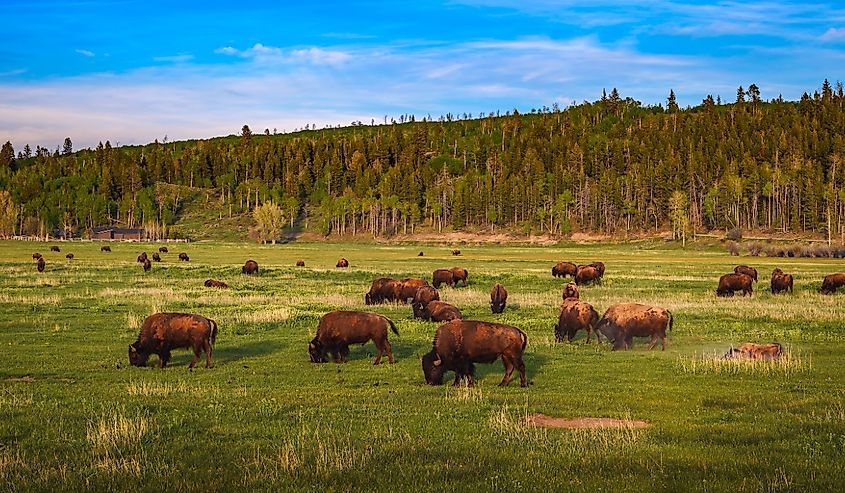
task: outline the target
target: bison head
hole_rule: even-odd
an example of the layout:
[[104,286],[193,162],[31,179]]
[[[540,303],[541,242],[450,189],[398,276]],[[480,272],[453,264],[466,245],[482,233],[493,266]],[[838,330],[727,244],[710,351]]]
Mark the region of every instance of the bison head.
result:
[[439,356],[433,348],[430,352],[423,356],[422,361],[422,367],[426,383],[430,385],[441,385],[443,382],[443,377],[446,371]]
[[323,345],[316,336],[309,344],[309,349],[310,359],[312,363],[324,363],[328,361],[325,352]]
[[136,366],[141,367],[145,366],[149,357],[149,353],[139,349],[140,345],[138,342],[128,345],[128,351],[129,361],[132,366]]
[[368,292],[365,296],[365,304],[368,305],[372,305],[373,303],[372,295]]

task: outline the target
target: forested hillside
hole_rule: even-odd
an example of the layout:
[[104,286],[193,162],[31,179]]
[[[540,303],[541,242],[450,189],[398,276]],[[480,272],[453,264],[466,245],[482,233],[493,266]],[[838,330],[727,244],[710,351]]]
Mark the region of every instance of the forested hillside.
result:
[[680,110],[671,95],[666,106],[647,106],[614,92],[598,101],[565,108],[543,108],[524,114],[513,112],[417,120],[404,117],[392,124],[362,125],[275,135],[243,128],[240,135],[214,139],[118,147],[106,142],[93,150],[73,151],[70,138],[61,150],[19,148],[7,142],[0,153],[0,232],[29,234],[61,227],[76,231],[107,224],[163,230],[179,218],[179,192],[184,186],[202,188],[216,207],[230,215],[246,212],[267,200],[281,205],[288,220],[308,216],[310,227],[324,233],[368,233],[386,235],[423,229],[488,230],[501,228],[523,232],[559,234],[581,231],[617,234],[667,228],[701,231],[713,228],[763,229],[788,232],[843,233],[845,214],[845,98],[841,84],[825,84],[799,101],[762,100],[755,85],[737,91],[736,100],[727,105],[708,97],[699,106]]

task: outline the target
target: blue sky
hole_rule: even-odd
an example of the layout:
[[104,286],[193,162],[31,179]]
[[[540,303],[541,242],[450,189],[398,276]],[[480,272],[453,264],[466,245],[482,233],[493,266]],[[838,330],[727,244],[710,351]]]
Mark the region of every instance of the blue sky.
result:
[[54,148],[70,135],[76,148],[94,146],[99,140],[125,144],[144,143],[167,136],[171,140],[233,134],[245,123],[258,133],[266,128],[289,131],[307,124],[334,125],[408,114],[439,116],[448,112],[461,114],[568,104],[599,98],[602,88],[617,87],[621,93],[648,104],[663,103],[672,88],[683,106],[698,104],[708,93],[733,100],[737,86],[757,83],[764,98],[796,98],[819,87],[823,79],[845,80],[845,2],[754,1],[683,2],[673,1],[468,0],[400,2],[266,2],[267,6],[244,2],[72,1],[65,2],[2,0],[0,6],[4,20],[0,35],[0,141],[11,140],[18,151],[26,143]]

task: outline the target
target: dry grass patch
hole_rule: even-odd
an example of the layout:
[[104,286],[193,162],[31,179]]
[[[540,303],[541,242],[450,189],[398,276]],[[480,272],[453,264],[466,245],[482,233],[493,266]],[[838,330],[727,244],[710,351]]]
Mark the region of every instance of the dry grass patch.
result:
[[144,415],[128,416],[121,410],[114,410],[99,417],[88,424],[86,436],[87,440],[96,453],[107,454],[118,452],[124,449],[140,448],[144,435],[150,431],[151,423]]
[[788,347],[784,347],[784,351],[779,358],[770,360],[741,359],[737,358],[725,359],[724,353],[717,351],[707,354],[695,355],[691,357],[680,357],[679,362],[681,369],[684,373],[697,374],[752,374],[759,375],[782,374],[791,374],[808,372],[813,368],[809,357],[803,357],[799,352]]
[[126,387],[128,395],[135,396],[144,396],[167,397],[176,394],[187,394],[208,397],[219,395],[219,387],[212,385],[199,386],[181,381],[176,383],[162,382],[130,382]]
[[527,415],[526,419],[531,425],[540,427],[549,428],[583,429],[604,428],[645,428],[651,426],[648,422],[637,420],[606,418],[581,417],[572,419],[558,418],[547,416],[541,413]]

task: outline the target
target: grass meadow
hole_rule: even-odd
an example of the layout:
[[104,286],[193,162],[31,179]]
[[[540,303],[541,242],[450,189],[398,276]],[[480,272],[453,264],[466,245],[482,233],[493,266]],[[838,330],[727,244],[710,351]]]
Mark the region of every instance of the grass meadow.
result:
[[[61,243],[62,253],[53,253],[45,243],[0,242],[0,491],[238,491],[768,491],[845,491],[845,294],[818,295],[823,274],[845,270],[845,260],[731,257],[719,249],[693,246],[685,250],[665,243],[567,244],[552,247],[460,246],[463,256],[452,257],[449,246],[316,243],[277,245],[206,243],[175,245],[146,275],[134,258],[150,245],[115,243],[112,253],[100,253],[98,243]],[[414,320],[408,305],[364,306],[364,295],[374,277],[430,277],[433,269],[460,265],[470,270],[469,287],[441,289],[441,298],[458,306],[467,319],[498,320],[526,330],[529,387],[498,388],[502,364],[479,365],[477,387],[425,386],[419,359],[429,350],[437,324]],[[581,297],[602,312],[613,303],[636,301],[670,308],[676,318],[667,351],[646,351],[645,339],[636,339],[633,350],[612,352],[607,344],[586,344],[583,331],[573,343],[554,344],[553,330],[563,281],[551,277],[550,269],[557,260],[605,261],[607,269],[602,286],[582,288]],[[187,370],[190,352],[177,349],[167,369],[129,367],[127,353],[145,316],[158,311],[189,311],[215,319],[220,325],[212,369]],[[352,347],[349,364],[310,364],[306,347],[322,314],[337,308],[379,312],[395,321],[401,335],[389,334],[398,363],[373,367],[374,345]],[[563,418],[615,418],[647,421],[648,428],[551,429],[531,426],[526,418],[536,413]],[[740,261],[761,271],[753,298],[715,298],[716,280]],[[788,357],[778,362],[726,362],[716,359],[734,343],[778,341],[785,345]],[[767,290],[770,271],[777,266],[796,276],[795,295],[772,295]],[[489,291],[497,281],[509,289],[508,309],[500,316],[489,313]],[[239,267],[251,257],[261,265],[260,277],[241,276]],[[37,250],[47,258],[46,272],[38,274],[30,255]],[[203,288],[207,277],[230,283],[229,291]],[[340,256],[350,259],[349,270],[333,268]],[[180,250],[189,253],[191,262],[177,262]]]

